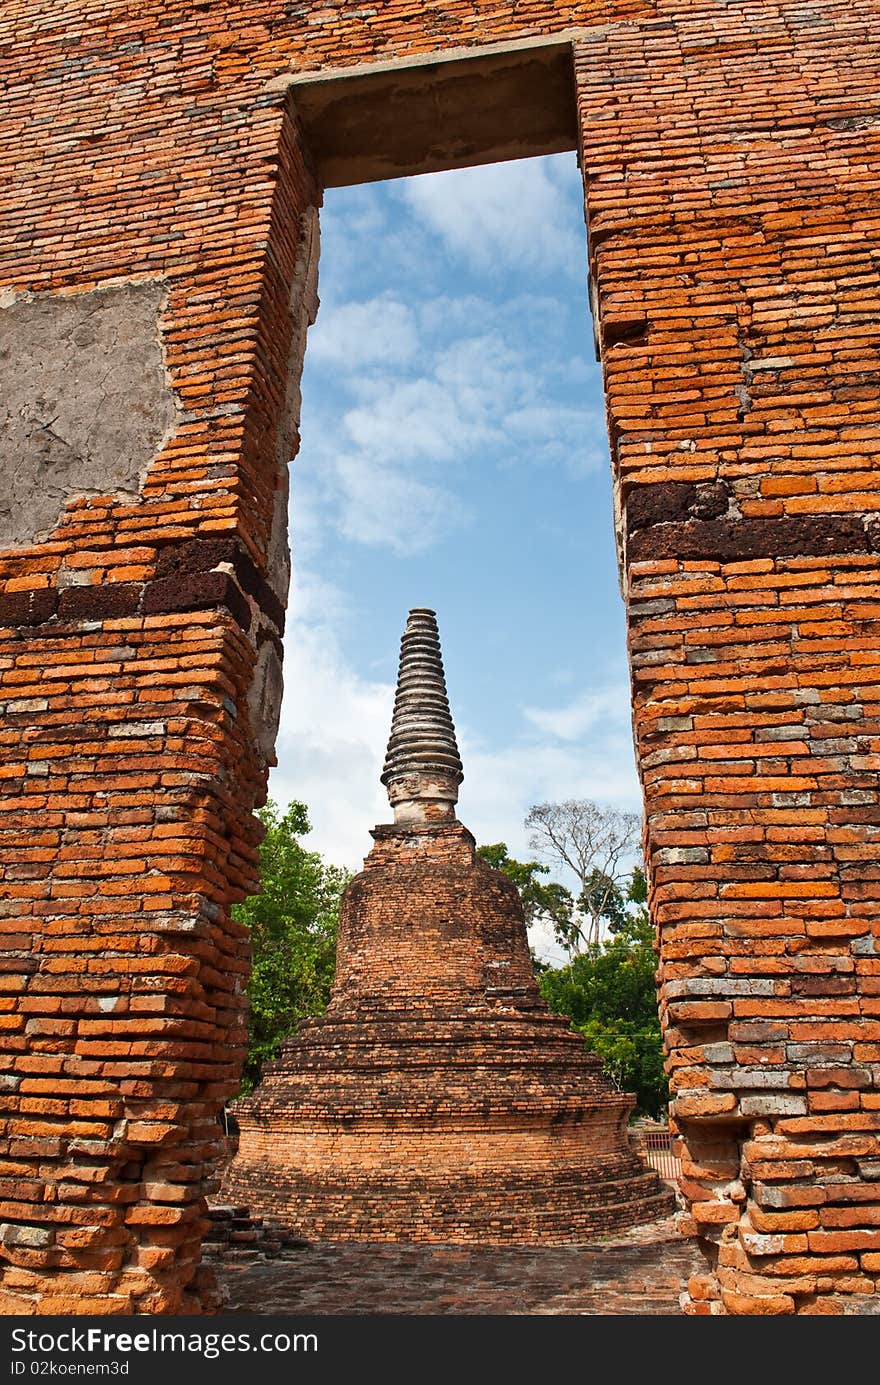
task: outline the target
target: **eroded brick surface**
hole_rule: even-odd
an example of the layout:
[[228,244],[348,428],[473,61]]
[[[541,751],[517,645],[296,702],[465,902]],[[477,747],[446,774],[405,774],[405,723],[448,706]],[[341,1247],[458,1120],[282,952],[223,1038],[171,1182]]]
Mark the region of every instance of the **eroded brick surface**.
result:
[[[30,230],[6,245],[3,268],[19,293],[32,291],[47,323],[54,294],[65,322],[105,276],[149,287],[129,296],[165,306],[154,328],[178,411],[176,428],[158,430],[160,450],[119,495],[91,453],[87,490],[78,471],[52,476],[55,525],[48,542],[34,546],[29,525],[0,559],[0,686],[3,810],[0,816],[0,1016],[7,1059],[0,1085],[4,1121],[0,1149],[0,1310],[20,1313],[195,1312],[215,1304],[210,1275],[197,1269],[206,1195],[226,1147],[217,1113],[237,1088],[244,1041],[245,930],[231,921],[230,906],[255,888],[259,826],[251,812],[264,799],[279,697],[268,651],[280,648],[283,591],[275,512],[286,507],[286,461],[292,448],[289,375],[303,344],[307,297],[293,294],[320,198],[284,98],[231,104],[228,91],[196,99],[182,54],[150,115],[145,102],[123,132],[112,117],[121,74],[110,79],[84,39],[79,107],[59,148],[49,137],[39,201],[24,200]],[[57,388],[78,431],[80,451],[107,440],[89,429],[87,415],[142,408],[143,394],[121,400],[112,340],[104,360]],[[82,188],[82,233],[57,244],[49,223],[73,186]],[[48,52],[36,39],[28,70],[40,74],[17,95],[16,111],[46,85]],[[159,41],[126,51],[144,79],[162,55]],[[14,496],[20,512],[31,513],[25,490],[44,483],[40,473],[23,470]],[[110,175],[118,135],[139,176]],[[113,27],[94,42],[117,44]],[[66,156],[76,130],[77,163]]]
[[876,296],[880,119],[864,107],[864,83],[878,56],[866,9],[832,5],[804,13],[780,4],[755,11],[690,8],[609,28],[576,50],[588,214],[626,577],[637,742],[647,810],[645,842],[661,956],[661,1004],[690,1211],[685,1224],[701,1236],[711,1269],[692,1284],[691,1312],[878,1312],[880,1045],[878,717],[880,589],[875,528],[878,397]]

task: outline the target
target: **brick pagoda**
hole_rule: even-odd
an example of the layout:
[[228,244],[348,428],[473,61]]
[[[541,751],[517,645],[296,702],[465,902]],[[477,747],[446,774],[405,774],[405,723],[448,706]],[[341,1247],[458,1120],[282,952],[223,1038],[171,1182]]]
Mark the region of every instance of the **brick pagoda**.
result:
[[402,642],[398,688],[383,780],[394,808],[394,823],[373,829],[374,847],[342,900],[335,986],[326,1015],[308,1020],[282,1050],[253,1096],[236,1104],[240,1147],[224,1181],[224,1195],[284,1219],[305,1236],[327,1239],[564,1244],[671,1211],[673,1196],[631,1151],[626,1129],[633,1098],[612,1090],[566,1020],[549,1012],[535,983],[519,895],[510,881],[476,856],[474,838],[454,815],[462,771],[449,709],[434,613],[412,610]]

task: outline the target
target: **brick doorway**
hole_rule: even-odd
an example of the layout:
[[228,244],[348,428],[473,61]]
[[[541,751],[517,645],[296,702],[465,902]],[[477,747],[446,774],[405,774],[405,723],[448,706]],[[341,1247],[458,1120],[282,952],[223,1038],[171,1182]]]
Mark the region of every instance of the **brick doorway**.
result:
[[[621,7],[601,17],[566,7],[564,27],[502,14],[478,58],[468,16],[412,21],[384,12],[378,42],[367,18],[317,12],[309,43],[298,20],[211,6],[135,35],[115,13],[81,41],[82,62],[70,78],[57,66],[52,26],[15,27],[8,52],[27,79],[14,89],[13,120],[55,109],[39,163],[22,149],[5,218],[4,319],[9,497],[3,512],[0,677],[6,749],[2,854],[6,1033],[2,1306],[6,1312],[193,1311],[212,1302],[197,1265],[204,1195],[223,1144],[217,1114],[237,1080],[246,944],[228,909],[255,885],[254,805],[261,803],[277,720],[287,458],[294,449],[298,376],[311,300],[320,181],[453,166],[515,153],[556,151],[580,145],[628,601],[636,735],[646,799],[646,848],[661,949],[661,996],[692,1223],[708,1255],[708,1271],[691,1282],[691,1311],[872,1313],[879,1301],[877,920],[877,551],[874,480],[880,393],[876,367],[877,119],[864,105],[879,55],[867,0],[809,11],[783,0],[757,18],[743,5]],[[388,140],[387,113],[418,147]],[[424,83],[433,117],[414,120]],[[492,116],[496,81],[506,117]]]

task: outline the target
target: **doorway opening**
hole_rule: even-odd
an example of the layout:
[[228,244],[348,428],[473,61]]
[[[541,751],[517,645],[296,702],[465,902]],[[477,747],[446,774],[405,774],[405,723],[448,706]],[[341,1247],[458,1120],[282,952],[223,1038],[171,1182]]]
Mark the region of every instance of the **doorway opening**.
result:
[[[388,735],[399,639],[407,608],[426,604],[437,610],[451,704],[466,768],[459,813],[481,842],[506,841],[512,856],[529,858],[525,815],[532,803],[587,797],[639,812],[640,792],[633,756],[623,607],[617,584],[609,460],[600,369],[594,355],[587,297],[581,178],[573,151],[543,157],[329,190],[321,216],[320,310],[309,337],[303,381],[302,445],[291,474],[292,583],[285,664],[285,700],[270,794],[277,801],[305,800],[313,826],[310,842],[328,860],[356,871],[369,847],[368,829],[389,815],[378,777]],[[539,929],[532,941],[545,961],[563,960],[551,931]]]

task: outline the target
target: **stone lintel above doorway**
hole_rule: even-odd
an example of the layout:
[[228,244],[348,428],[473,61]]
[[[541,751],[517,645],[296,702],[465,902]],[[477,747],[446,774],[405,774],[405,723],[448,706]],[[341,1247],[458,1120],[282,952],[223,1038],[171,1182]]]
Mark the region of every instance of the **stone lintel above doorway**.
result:
[[568,151],[578,147],[571,42],[557,34],[554,39],[473,52],[467,49],[448,54],[338,70],[282,75],[272,86],[290,88],[320,179],[327,188]]

